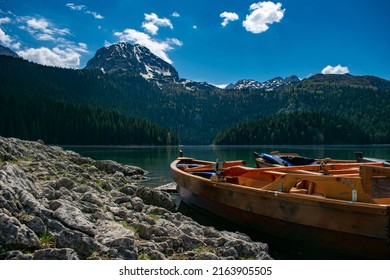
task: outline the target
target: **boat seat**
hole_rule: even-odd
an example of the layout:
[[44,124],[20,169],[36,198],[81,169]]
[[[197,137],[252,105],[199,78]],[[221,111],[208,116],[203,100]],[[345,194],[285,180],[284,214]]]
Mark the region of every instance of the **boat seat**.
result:
[[262,188],[267,185],[269,184],[269,182],[260,180],[247,177],[242,176],[238,176],[236,177],[238,180],[238,184],[241,185],[250,187],[255,188]]
[[305,188],[300,189],[298,188],[292,187],[289,192],[291,193],[298,194],[308,194],[308,189],[303,189]]

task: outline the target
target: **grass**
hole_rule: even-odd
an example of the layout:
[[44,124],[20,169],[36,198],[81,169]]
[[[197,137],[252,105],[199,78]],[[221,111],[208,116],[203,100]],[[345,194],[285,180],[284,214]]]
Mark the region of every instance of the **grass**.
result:
[[148,216],[154,220],[157,220],[161,217],[158,215],[153,213],[149,213]]
[[214,247],[204,245],[200,245],[196,247],[192,250],[195,252],[199,254],[200,253],[207,252],[212,253],[216,253],[216,251]]
[[151,257],[147,254],[143,252],[141,252],[138,256],[138,260],[151,260]]
[[41,245],[42,248],[53,248],[55,244],[54,238],[53,237],[50,232],[47,231],[39,237],[39,241]]

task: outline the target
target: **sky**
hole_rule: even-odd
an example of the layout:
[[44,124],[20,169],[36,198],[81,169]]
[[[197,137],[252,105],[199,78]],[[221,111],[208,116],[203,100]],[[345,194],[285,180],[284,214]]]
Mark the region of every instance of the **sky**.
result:
[[225,85],[243,79],[251,79],[262,82],[278,76],[285,77],[292,75],[305,78],[318,73],[331,74],[372,75],[390,80],[390,0],[329,0],[325,1],[301,0],[262,1],[250,0],[108,0],[0,0],[0,44],[9,48],[25,59],[42,64],[78,69],[83,68],[100,48],[123,41],[146,46],[155,54],[174,66],[182,78],[219,85]]

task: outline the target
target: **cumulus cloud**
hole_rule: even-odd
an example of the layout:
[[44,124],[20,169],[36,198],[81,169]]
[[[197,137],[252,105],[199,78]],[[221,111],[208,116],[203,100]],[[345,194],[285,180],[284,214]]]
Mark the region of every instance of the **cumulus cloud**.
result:
[[17,49],[21,48],[20,47],[20,43],[14,41],[10,36],[5,33],[1,27],[0,28],[0,43],[5,46],[8,47],[18,50]]
[[66,6],[72,10],[77,11],[82,11],[86,14],[92,15],[95,19],[102,19],[105,17],[101,15],[94,11],[91,11],[87,9],[87,6],[83,5],[77,5],[73,3],[67,3]]
[[20,27],[26,30],[38,40],[49,41],[62,41],[62,36],[70,35],[69,29],[65,28],[57,28],[51,23],[47,20],[43,18],[25,17],[20,20],[25,21],[25,26]]
[[126,29],[122,32],[115,32],[114,35],[118,37],[120,41],[124,41],[129,42],[134,44],[138,44],[142,45],[146,47],[153,53],[162,59],[171,64],[172,64],[172,60],[168,56],[167,52],[174,49],[173,45],[180,46],[183,44],[180,40],[173,38],[168,39],[164,41],[160,41],[156,39],[151,37],[149,34],[132,29]]
[[250,14],[245,17],[247,18],[243,21],[243,25],[247,31],[251,32],[256,34],[264,32],[268,30],[270,24],[277,22],[280,22],[284,15],[285,9],[281,9],[282,3],[275,3],[268,1],[266,2],[261,2],[255,3],[250,6]]
[[21,24],[20,28],[25,30],[31,34],[36,39],[40,41],[48,41],[56,45],[52,48],[45,47],[35,48],[27,48],[17,52],[18,55],[26,59],[43,65],[63,67],[66,68],[78,68],[80,65],[80,61],[81,53],[88,53],[88,46],[84,43],[76,43],[68,40],[67,37],[71,35],[70,29],[64,28],[60,28],[56,26],[51,22],[44,18],[26,17],[19,17],[18,20]]
[[67,68],[74,68],[80,66],[80,54],[73,49],[69,48],[65,48],[61,49],[60,47],[55,47],[51,49],[44,47],[39,48],[31,48],[17,52],[18,55],[26,59],[43,65],[52,66],[57,66]]
[[3,24],[12,22],[10,21],[12,20],[8,17],[4,17],[6,18],[0,18],[0,25]]
[[220,17],[223,18],[223,22],[220,24],[224,27],[228,25],[227,24],[231,21],[235,21],[239,19],[239,17],[236,13],[230,12],[224,12],[220,14]]
[[324,68],[321,72],[323,74],[345,74],[349,73],[349,71],[348,67],[344,67],[339,64],[340,65],[335,66],[331,66],[329,65]]
[[170,20],[166,18],[159,18],[157,14],[153,13],[149,14],[144,14],[145,16],[145,20],[142,24],[142,28],[143,27],[145,31],[153,35],[156,35],[159,29],[159,27],[168,27],[172,29],[173,29],[173,26]]
[[5,46],[17,50],[19,49],[21,44],[20,43],[15,41],[12,37],[6,34],[6,33],[1,27],[2,24],[7,24],[11,22],[11,19],[8,17],[4,17],[6,18],[0,18],[0,43]]

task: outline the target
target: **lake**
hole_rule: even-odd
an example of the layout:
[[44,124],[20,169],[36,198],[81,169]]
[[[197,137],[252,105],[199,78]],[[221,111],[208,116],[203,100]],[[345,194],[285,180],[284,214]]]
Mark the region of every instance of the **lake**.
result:
[[370,157],[386,159],[390,159],[390,145],[326,145],[322,146],[312,145],[272,145],[250,146],[217,146],[209,145],[207,146],[64,146],[64,149],[72,150],[82,155],[97,160],[108,159],[116,161],[123,164],[134,165],[140,167],[149,172],[147,176],[151,179],[141,184],[151,187],[156,187],[173,181],[169,165],[173,160],[177,158],[179,149],[183,151],[184,156],[213,161],[217,159],[220,161],[233,160],[245,160],[248,166],[255,166],[254,161],[253,152],[268,153],[272,151],[289,152],[298,153],[303,156],[315,158],[354,159],[354,152],[362,152],[365,157]]

